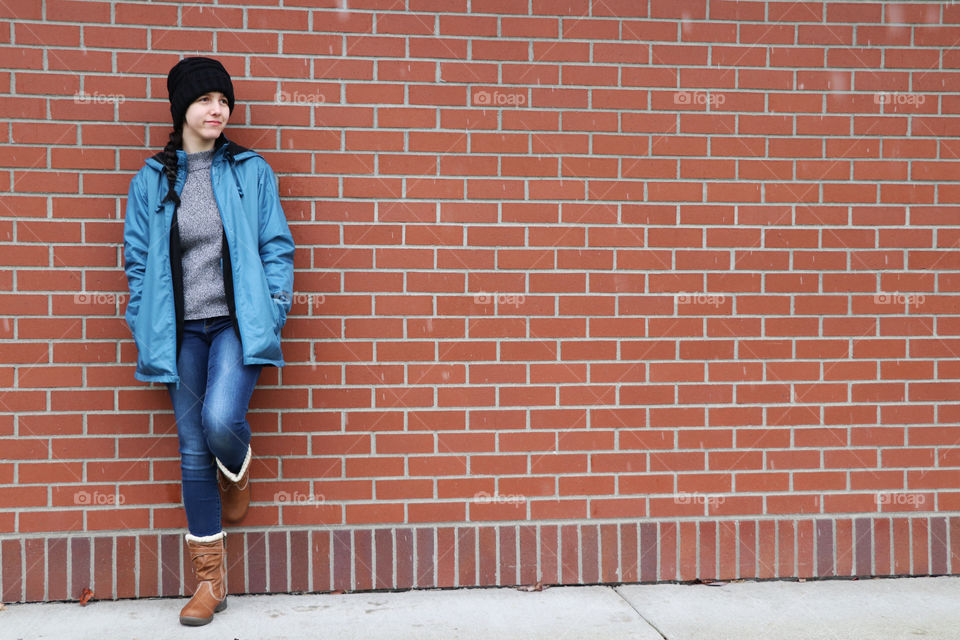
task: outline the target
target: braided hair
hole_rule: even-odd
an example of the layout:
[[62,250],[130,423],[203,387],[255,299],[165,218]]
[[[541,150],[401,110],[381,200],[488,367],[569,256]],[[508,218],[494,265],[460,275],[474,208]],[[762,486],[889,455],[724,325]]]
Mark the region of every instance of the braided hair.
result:
[[163,200],[171,199],[178,207],[180,204],[180,199],[175,190],[175,186],[177,177],[178,163],[177,151],[182,147],[182,129],[178,127],[172,130],[167,143],[163,150],[162,157],[164,168],[164,172],[168,181],[168,191]]

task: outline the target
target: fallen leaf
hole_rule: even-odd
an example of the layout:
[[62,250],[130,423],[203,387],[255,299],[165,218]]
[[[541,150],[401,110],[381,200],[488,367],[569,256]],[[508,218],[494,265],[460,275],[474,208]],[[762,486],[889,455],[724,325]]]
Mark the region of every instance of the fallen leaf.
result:
[[1,602],[0,603],[0,611],[3,611],[5,609],[5,605]]
[[700,579],[698,578],[691,581],[691,584],[699,584],[707,586],[723,586],[727,582],[707,579]]
[[90,600],[94,598],[94,593],[88,588],[84,588],[81,592],[79,602],[82,606],[86,606]]
[[541,591],[544,589],[542,581],[538,581],[535,585],[521,585],[517,587],[517,590],[526,592]]

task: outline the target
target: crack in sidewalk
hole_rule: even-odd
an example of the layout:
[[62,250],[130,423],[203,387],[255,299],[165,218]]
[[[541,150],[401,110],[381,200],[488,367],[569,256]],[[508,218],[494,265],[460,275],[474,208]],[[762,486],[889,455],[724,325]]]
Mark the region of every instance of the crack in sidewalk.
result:
[[614,592],[635,611],[638,616],[647,624],[664,640],[669,640],[665,634],[654,624],[647,618],[620,592],[619,587],[613,587]]

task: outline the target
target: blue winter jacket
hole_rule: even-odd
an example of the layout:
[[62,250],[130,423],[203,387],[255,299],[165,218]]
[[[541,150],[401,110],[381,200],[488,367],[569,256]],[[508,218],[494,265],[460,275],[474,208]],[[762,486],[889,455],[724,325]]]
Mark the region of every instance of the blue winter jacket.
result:
[[[213,191],[223,224],[223,249],[221,263],[228,308],[242,345],[244,364],[284,366],[279,339],[292,301],[294,244],[279,200],[275,174],[261,155],[219,136],[211,167]],[[143,381],[179,383],[177,360],[182,338],[183,312],[183,290],[179,240],[175,203],[166,197],[169,185],[163,170],[162,157],[159,153],[148,159],[131,181],[127,200],[124,231],[124,260],[130,295],[125,316],[138,350],[135,378]],[[175,190],[179,196],[186,180],[186,154],[178,149],[179,167]]]

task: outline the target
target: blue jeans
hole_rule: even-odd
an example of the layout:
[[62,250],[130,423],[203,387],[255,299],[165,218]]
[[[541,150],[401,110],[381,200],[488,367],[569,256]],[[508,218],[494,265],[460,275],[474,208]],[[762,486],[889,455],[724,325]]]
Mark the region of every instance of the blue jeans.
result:
[[249,446],[251,430],[246,418],[248,404],[263,365],[244,365],[241,345],[229,316],[184,321],[182,344],[178,359],[179,389],[172,383],[167,384],[175,415],[178,433],[182,476],[182,494],[190,534],[199,537],[221,532],[221,506],[217,480],[216,457],[232,473],[239,472]]

